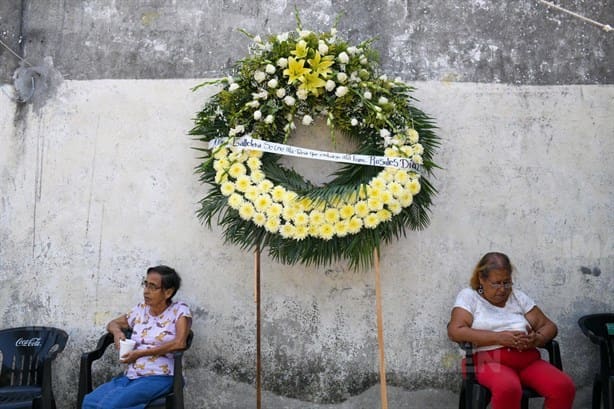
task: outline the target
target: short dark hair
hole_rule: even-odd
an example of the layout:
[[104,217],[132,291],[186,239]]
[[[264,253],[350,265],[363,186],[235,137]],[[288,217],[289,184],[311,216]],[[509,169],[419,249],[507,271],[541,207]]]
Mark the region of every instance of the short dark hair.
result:
[[173,297],[177,292],[181,285],[181,278],[174,268],[164,265],[160,265],[156,266],[147,268],[147,275],[153,272],[160,274],[161,278],[161,284],[163,289],[174,289],[173,293],[169,299],[170,302]]

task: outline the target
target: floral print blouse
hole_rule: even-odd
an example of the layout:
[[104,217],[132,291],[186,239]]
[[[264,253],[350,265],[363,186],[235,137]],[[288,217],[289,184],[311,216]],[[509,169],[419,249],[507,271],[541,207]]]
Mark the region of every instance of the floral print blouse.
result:
[[[191,313],[189,308],[186,303],[176,301],[171,304],[159,316],[154,316],[149,313],[149,307],[144,303],[140,303],[127,314],[128,323],[132,330],[131,339],[137,342],[135,349],[140,350],[155,347],[174,339],[176,335],[176,323],[179,318],[184,317],[191,318]],[[125,374],[128,378],[133,379],[145,376],[158,375],[163,375],[172,376],[174,372],[174,361],[173,352],[162,355],[151,355],[138,358],[135,362],[128,365]]]

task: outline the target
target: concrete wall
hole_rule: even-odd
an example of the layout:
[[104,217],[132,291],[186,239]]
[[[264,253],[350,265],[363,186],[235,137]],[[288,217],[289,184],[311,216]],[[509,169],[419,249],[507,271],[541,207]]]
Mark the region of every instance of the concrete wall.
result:
[[[41,324],[61,326],[71,334],[68,347],[55,363],[55,389],[62,408],[74,408],[80,352],[92,348],[107,322],[141,299],[140,281],[146,267],[163,262],[176,267],[186,281],[179,295],[193,307],[196,342],[186,357],[188,408],[245,408],[254,406],[255,332],[252,255],[221,242],[219,229],[207,230],[193,214],[206,189],[192,173],[198,157],[187,134],[194,114],[215,90],[189,91],[204,78],[219,75],[245,53],[247,41],[235,28],[261,33],[294,29],[293,3],[166,1],[105,2],[8,0],[0,3],[0,35],[31,61],[46,69],[31,104],[16,103],[12,77],[19,60],[0,50],[0,167],[0,327]],[[444,331],[455,294],[466,285],[472,268],[484,251],[506,251],[518,267],[515,280],[559,325],[564,364],[580,388],[576,409],[589,407],[589,387],[596,364],[596,348],[582,336],[575,321],[583,314],[614,309],[613,187],[614,105],[611,34],[529,2],[499,3],[479,1],[452,7],[444,2],[339,2],[297,2],[305,27],[326,30],[336,14],[344,12],[338,28],[355,42],[377,35],[383,64],[389,74],[403,77],[416,85],[419,107],[436,119],[443,145],[435,160],[443,166],[433,181],[440,192],[435,199],[431,226],[382,249],[383,303],[390,408],[455,408],[459,353]],[[374,272],[350,272],[343,263],[323,268],[280,265],[263,258],[263,328],[264,406],[268,408],[375,408],[379,403]],[[605,22],[613,22],[611,3],[573,2],[568,6]],[[117,370],[111,355],[104,359],[99,379]]]
[[[65,328],[71,335],[69,346],[56,362],[56,391],[62,399],[74,400],[79,354],[92,346],[108,321],[141,299],[139,282],[147,266],[162,262],[176,267],[183,275],[186,285],[179,294],[194,308],[196,341],[187,358],[189,407],[249,407],[253,394],[255,334],[253,294],[252,255],[222,243],[217,227],[210,231],[200,225],[193,212],[206,187],[199,185],[191,171],[197,162],[193,143],[186,135],[193,115],[213,89],[193,93],[188,90],[199,80],[148,81],[105,80],[97,81],[64,81],[53,98],[37,111],[29,105],[19,108],[2,93],[0,237],[0,321],[2,325],[49,324]],[[437,173],[438,194],[430,227],[382,249],[382,262],[386,350],[390,384],[405,392],[427,388],[455,391],[458,351],[446,338],[445,327],[453,297],[467,282],[472,266],[483,252],[496,249],[509,253],[518,270],[515,280],[559,325],[565,366],[581,388],[590,383],[596,351],[581,334],[575,322],[582,314],[613,309],[613,168],[608,162],[614,152],[612,110],[614,87],[605,86],[528,87],[426,82],[417,84],[421,108],[437,118],[444,144],[437,159],[445,168]],[[339,402],[371,391],[377,380],[377,350],[373,272],[351,272],[342,264],[319,269],[278,265],[265,258],[263,264],[263,335],[264,385],[281,407],[304,407],[295,398],[309,402]],[[400,393],[393,407],[414,407]],[[583,266],[602,273],[598,275],[582,273]]]

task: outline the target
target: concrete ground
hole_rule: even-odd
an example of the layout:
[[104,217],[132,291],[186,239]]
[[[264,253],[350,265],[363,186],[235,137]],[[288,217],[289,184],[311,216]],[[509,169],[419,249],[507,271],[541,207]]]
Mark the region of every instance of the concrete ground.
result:
[[[222,407],[226,409],[239,409],[256,408],[256,395],[253,387],[210,372],[206,377],[207,385],[198,385],[187,383],[186,388],[186,407],[202,409],[210,409]],[[458,409],[458,394],[450,391],[430,389],[410,391],[397,387],[387,386],[388,409]],[[376,385],[359,395],[354,396],[341,403],[333,404],[320,404],[292,399],[276,395],[266,391],[262,391],[262,408],[271,409],[381,409],[380,386]],[[591,409],[591,387],[583,387],[578,389],[573,409]],[[543,405],[543,399],[531,399],[530,409],[541,409]]]

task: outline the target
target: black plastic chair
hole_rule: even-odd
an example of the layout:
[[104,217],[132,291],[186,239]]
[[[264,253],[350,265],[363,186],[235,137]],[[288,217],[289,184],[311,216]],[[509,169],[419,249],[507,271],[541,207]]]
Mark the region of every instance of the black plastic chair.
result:
[[599,345],[600,353],[600,367],[594,378],[592,396],[592,409],[601,409],[601,401],[604,409],[614,409],[614,333],[608,333],[607,324],[614,326],[614,313],[602,313],[600,314],[593,314],[584,316],[579,319],[578,323],[583,333],[594,343]]
[[68,339],[68,334],[61,329],[51,327],[33,326],[27,326],[0,330],[0,349],[2,356],[2,365],[0,369],[0,409],[20,409],[24,408],[47,409],[55,409],[56,406],[52,388],[52,362],[59,353],[63,351]]
[[[473,349],[471,343],[460,343],[461,348],[465,351],[465,357],[466,373],[461,385],[459,404],[459,409],[485,409],[490,402],[491,396],[489,389],[479,384],[476,378],[475,371],[475,365],[473,359]],[[548,359],[551,364],[562,370],[562,365],[559,346],[557,341],[551,340],[543,347],[548,353]],[[528,409],[529,405],[529,399],[541,397],[537,392],[527,387],[523,388],[521,404],[521,409]]]
[[[166,395],[158,398],[147,405],[146,409],[184,409],[184,398],[183,391],[184,385],[182,361],[184,351],[190,348],[193,338],[193,331],[190,330],[187,338],[185,350],[174,352],[174,364],[173,385],[171,391]],[[96,349],[82,354],[81,358],[79,384],[77,403],[77,408],[81,409],[84,397],[93,390],[92,377],[92,365],[94,361],[100,359],[104,354],[108,346],[114,344],[114,338],[112,334],[107,333],[99,339]],[[131,331],[125,331],[126,338],[130,337]]]

